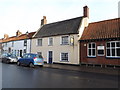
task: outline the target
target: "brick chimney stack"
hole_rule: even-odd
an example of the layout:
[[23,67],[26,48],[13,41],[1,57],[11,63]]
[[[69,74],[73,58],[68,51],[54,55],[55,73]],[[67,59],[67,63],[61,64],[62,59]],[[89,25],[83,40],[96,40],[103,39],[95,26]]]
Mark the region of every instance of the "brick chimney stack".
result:
[[41,21],[41,26],[45,25],[46,23],[47,25],[47,21],[46,16],[43,16],[43,19]]
[[8,34],[4,34],[4,39],[5,39],[9,38]]
[[18,30],[17,29],[16,36],[19,36],[23,33],[21,32]]
[[84,17],[88,17],[89,19],[89,10],[88,6],[84,6],[83,9],[83,15]]

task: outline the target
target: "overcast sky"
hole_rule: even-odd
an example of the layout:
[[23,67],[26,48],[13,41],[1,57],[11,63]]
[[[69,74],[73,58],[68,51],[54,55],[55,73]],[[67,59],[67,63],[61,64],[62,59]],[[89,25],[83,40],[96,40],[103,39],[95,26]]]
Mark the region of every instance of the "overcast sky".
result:
[[103,20],[117,18],[118,16],[118,3],[120,0],[0,0],[0,38],[4,38],[4,34],[8,34],[10,36],[15,36],[17,30],[19,30],[23,33],[27,32],[26,31],[30,32],[37,31],[40,26],[41,20],[45,15],[47,18],[47,23],[50,23],[68,19],[78,17],[83,15],[83,8],[86,4],[89,8],[90,18],[90,22],[94,22]]

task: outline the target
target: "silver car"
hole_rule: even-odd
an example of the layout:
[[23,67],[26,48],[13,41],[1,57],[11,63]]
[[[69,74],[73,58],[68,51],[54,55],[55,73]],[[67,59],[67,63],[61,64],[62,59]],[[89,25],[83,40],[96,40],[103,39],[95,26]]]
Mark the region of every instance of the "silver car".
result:
[[6,54],[2,54],[2,58],[1,56],[2,62],[6,63],[10,63],[15,62],[15,64],[18,60],[17,56],[15,54],[11,54],[7,53]]

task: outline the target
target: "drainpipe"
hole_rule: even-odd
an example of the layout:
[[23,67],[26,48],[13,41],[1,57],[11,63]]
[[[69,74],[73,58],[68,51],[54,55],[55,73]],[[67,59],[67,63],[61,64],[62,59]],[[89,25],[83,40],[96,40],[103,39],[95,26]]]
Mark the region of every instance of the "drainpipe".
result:
[[32,44],[31,46],[31,40],[33,39],[30,39],[30,54],[31,52],[31,48]]
[[80,57],[79,55],[80,67],[81,65],[81,41],[79,41],[79,51],[80,49],[79,53]]

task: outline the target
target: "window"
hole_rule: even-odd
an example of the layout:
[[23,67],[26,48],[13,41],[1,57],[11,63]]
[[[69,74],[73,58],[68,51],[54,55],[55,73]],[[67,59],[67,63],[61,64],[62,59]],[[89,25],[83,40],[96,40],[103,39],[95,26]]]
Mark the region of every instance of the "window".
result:
[[24,40],[24,46],[27,46],[27,40]]
[[6,48],[7,47],[7,43],[5,43]]
[[38,55],[42,55],[42,52],[37,52]]
[[97,46],[98,56],[104,56],[104,46]]
[[69,43],[68,36],[62,36],[61,40],[61,44],[64,45],[68,45]]
[[88,54],[87,52],[88,56],[89,57],[96,57],[96,44],[94,43],[89,43],[88,46]]
[[68,53],[61,53],[61,61],[68,61]]
[[12,43],[12,47],[14,47],[14,40]]
[[51,46],[53,45],[53,38],[49,38],[48,41],[48,45]]
[[114,41],[110,42],[107,42],[106,45],[106,56],[109,57],[119,57],[120,59],[120,41]]
[[37,44],[38,46],[42,46],[42,39],[37,39]]
[[17,56],[19,56],[19,51],[18,49]]
[[24,53],[26,53],[26,49],[24,49]]

